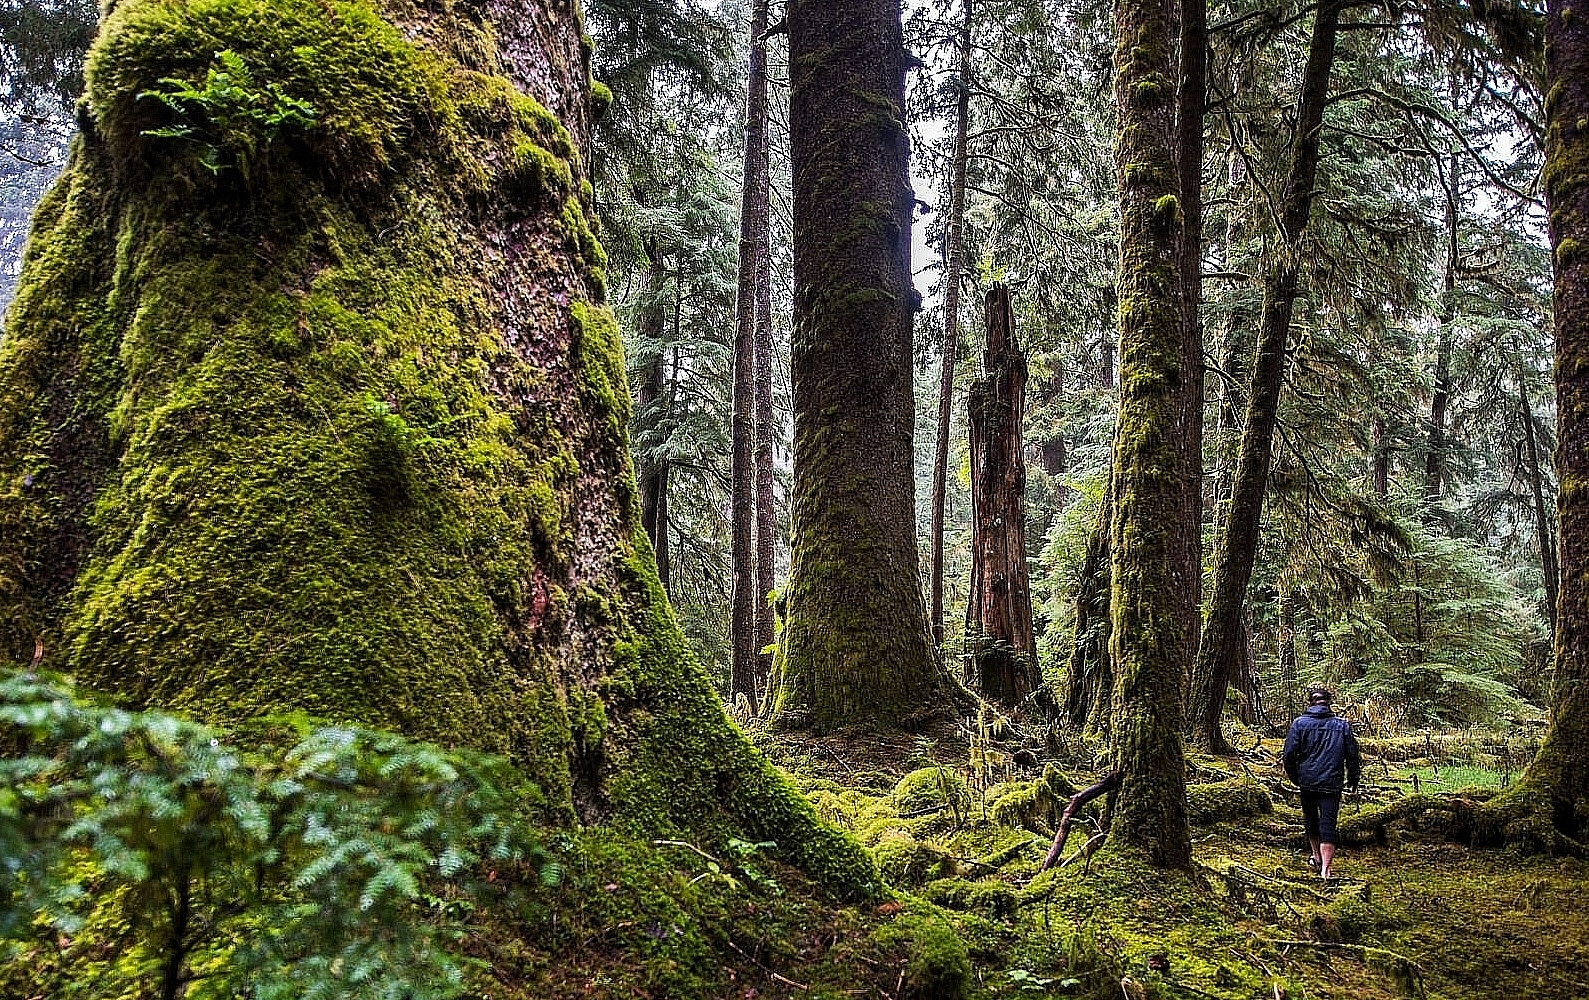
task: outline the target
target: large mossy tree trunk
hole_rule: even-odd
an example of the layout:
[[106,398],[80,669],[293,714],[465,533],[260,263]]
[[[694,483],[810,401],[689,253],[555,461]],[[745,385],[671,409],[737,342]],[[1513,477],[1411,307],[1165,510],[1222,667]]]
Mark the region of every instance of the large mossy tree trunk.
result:
[[1191,860],[1181,727],[1181,688],[1190,653],[1178,573],[1187,525],[1185,450],[1178,438],[1187,380],[1182,289],[1184,228],[1177,160],[1175,37],[1169,15],[1172,7],[1161,0],[1117,0],[1115,7],[1115,93],[1119,119],[1115,156],[1121,203],[1121,237],[1118,310],[1121,401],[1114,441],[1111,591],[1113,688],[1112,720],[1113,770],[1122,775],[1118,802],[1107,845],[1140,854],[1159,867],[1188,868]]
[[1219,539],[1208,616],[1193,671],[1189,715],[1193,743],[1218,753],[1235,752],[1221,730],[1220,720],[1231,680],[1246,655],[1241,620],[1258,544],[1264,495],[1267,488],[1292,315],[1300,284],[1301,240],[1313,203],[1323,116],[1335,57],[1337,24],[1342,5],[1338,0],[1325,0],[1317,10],[1297,106],[1297,125],[1283,194],[1276,245],[1268,256],[1259,331],[1229,512]]
[[984,697],[1007,708],[1015,708],[1040,687],[1041,679],[1037,664],[1026,543],[1026,476],[1023,425],[1027,365],[1016,339],[1008,287],[999,282],[988,291],[985,306],[987,344],[983,362],[984,376],[972,385],[969,396],[970,458],[972,497],[972,566],[966,625],[969,683]]
[[873,870],[856,847],[826,827],[728,721],[671,616],[642,530],[626,436],[630,408],[618,330],[602,301],[604,256],[589,226],[592,197],[581,160],[593,94],[577,2],[420,8],[355,0],[124,0],[109,12],[90,58],[83,130],[68,170],[41,209],[0,361],[0,642],[12,658],[45,641],[49,665],[129,705],[159,705],[230,723],[291,710],[508,754],[545,790],[547,819],[711,840],[750,833],[844,888],[864,888]]
[[854,726],[886,730],[929,725],[953,714],[958,690],[939,664],[922,595],[915,527],[912,325],[917,296],[911,284],[909,240],[914,197],[908,181],[909,141],[903,118],[906,62],[900,8],[896,0],[794,0],[788,7],[792,96],[795,291],[792,366],[795,418],[792,564],[778,703],[780,725],[820,732]]
[[1507,837],[1551,846],[1565,837],[1583,852],[1589,827],[1589,126],[1589,22],[1563,0],[1548,0],[1546,34],[1546,163],[1544,175],[1555,280],[1553,303],[1558,424],[1559,528],[1560,579],[1555,637],[1556,686],[1551,721],[1539,753],[1515,785],[1491,804],[1508,824]]

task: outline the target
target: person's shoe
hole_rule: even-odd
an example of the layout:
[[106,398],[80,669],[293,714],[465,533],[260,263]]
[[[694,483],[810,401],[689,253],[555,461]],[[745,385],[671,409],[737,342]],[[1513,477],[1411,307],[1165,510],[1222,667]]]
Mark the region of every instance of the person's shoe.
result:
[[1307,859],[1307,863],[1310,868],[1317,869],[1321,866],[1321,858],[1315,856],[1311,856]]

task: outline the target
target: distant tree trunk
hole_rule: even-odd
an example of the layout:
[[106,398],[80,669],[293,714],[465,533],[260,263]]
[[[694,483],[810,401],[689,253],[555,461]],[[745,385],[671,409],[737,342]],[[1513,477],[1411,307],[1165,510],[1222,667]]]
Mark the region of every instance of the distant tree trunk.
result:
[[933,472],[930,584],[931,597],[929,615],[935,643],[941,647],[944,639],[944,577],[943,564],[947,470],[953,407],[954,374],[959,348],[959,317],[961,277],[964,270],[963,226],[968,148],[973,0],[963,0],[957,69],[958,88],[951,170],[950,204],[946,223],[944,285],[944,329],[937,432]]
[[1160,867],[1187,868],[1191,864],[1181,727],[1181,686],[1189,656],[1179,575],[1186,516],[1184,450],[1176,435],[1182,425],[1186,384],[1183,273],[1184,223],[1177,163],[1175,39],[1162,0],[1117,0],[1115,7],[1115,95],[1119,118],[1115,155],[1121,205],[1120,265],[1118,282],[1121,403],[1114,441],[1113,479],[1115,494],[1111,552],[1114,769],[1123,775],[1108,845],[1139,853]]
[[1376,413],[1372,422],[1371,441],[1372,450],[1371,463],[1371,489],[1376,500],[1383,502],[1388,496],[1391,451],[1387,438],[1387,425],[1383,413]]
[[[755,117],[761,124],[760,158],[756,168],[760,176],[757,201],[759,241],[757,249],[756,353],[756,518],[758,686],[765,692],[771,681],[776,613],[769,600],[776,586],[777,520],[774,446],[777,439],[773,402],[772,268],[770,245],[770,149],[767,134],[768,112],[766,42],[760,41],[760,72],[763,77],[760,112]],[[766,0],[753,0],[759,9],[766,7]],[[764,21],[768,18],[764,9],[760,15]]]
[[[1039,453],[1042,466],[1047,475],[1057,477],[1066,472],[1068,466],[1067,445],[1063,426],[1052,426],[1047,436],[1042,439],[1039,446]],[[1063,366],[1056,364],[1047,387],[1047,401],[1056,403],[1063,400],[1065,385],[1065,374]]]
[[914,196],[908,182],[909,141],[903,119],[906,60],[900,8],[895,0],[793,0],[788,7],[794,183],[795,322],[792,364],[795,418],[794,541],[778,706],[781,725],[821,732],[850,726],[887,730],[931,725],[954,716],[960,691],[939,664],[921,591],[915,523],[912,320],[918,298],[911,284],[909,237]]
[[1555,530],[1546,506],[1535,421],[1523,372],[1519,371],[1519,396],[1525,436],[1525,450],[1535,518],[1536,535],[1539,541],[1542,576],[1545,593],[1546,617],[1554,636],[1558,609],[1559,567],[1556,552]]
[[1173,534],[1173,589],[1180,602],[1186,659],[1179,665],[1183,692],[1190,676],[1201,627],[1203,488],[1203,444],[1205,399],[1203,327],[1200,306],[1202,293],[1203,235],[1202,175],[1204,162],[1204,124],[1207,84],[1207,0],[1179,0],[1179,69],[1176,116],[1180,201],[1184,224],[1181,246],[1182,339],[1178,393],[1180,414],[1174,436],[1181,448],[1183,513]]
[[1025,536],[1025,496],[1026,476],[1022,430],[1027,370],[1025,358],[1016,340],[1008,287],[996,283],[986,296],[987,346],[983,361],[984,377],[972,385],[969,398],[972,511],[972,573],[967,614],[968,682],[985,697],[1008,708],[1016,707],[1042,684],[1037,668]]
[[731,459],[731,554],[733,583],[731,593],[731,696],[745,696],[751,705],[758,704],[759,622],[769,616],[760,579],[761,564],[755,546],[758,523],[758,475],[756,454],[761,438],[756,418],[761,277],[765,271],[769,236],[767,117],[768,91],[765,36],[768,18],[766,0],[755,0],[752,6],[749,47],[750,56],[744,129],[744,156],[735,333]]
[[1284,373],[1288,335],[1300,278],[1300,239],[1310,215],[1319,156],[1320,132],[1335,53],[1336,29],[1343,0],[1324,0],[1317,12],[1297,108],[1297,127],[1282,201],[1278,245],[1267,268],[1262,315],[1238,465],[1225,532],[1219,542],[1210,608],[1194,670],[1190,717],[1193,743],[1217,753],[1233,752],[1219,724],[1231,673],[1244,651],[1240,648],[1241,617],[1259,538],[1263,501],[1272,459],[1272,445]]
[[[1250,379],[1254,343],[1253,332],[1257,319],[1245,289],[1236,289],[1229,299],[1228,312],[1220,328],[1219,363],[1225,376],[1220,385],[1217,412],[1217,431],[1214,437],[1215,462],[1212,538],[1222,537],[1227,522],[1246,399],[1246,385]],[[1234,254],[1244,237],[1237,223],[1237,212],[1228,217],[1224,243],[1226,271],[1244,270],[1254,264],[1251,260]],[[1229,185],[1234,189],[1246,181],[1245,161],[1240,156],[1232,156],[1228,170]]]
[[[667,493],[670,464],[654,444],[637,464],[642,527],[654,551],[660,581],[665,590],[669,584]],[[655,359],[647,364],[636,392],[636,408],[648,429],[655,430],[669,419],[671,390],[666,371],[669,348],[659,345]],[[666,338],[666,316],[661,299],[667,276],[658,249],[648,246],[647,281],[643,307],[639,316],[640,334],[644,343],[663,345]]]
[[[865,892],[876,871],[858,847],[827,828],[730,723],[676,624],[643,541],[627,436],[630,408],[619,329],[603,302],[605,257],[587,221],[595,216],[579,151],[588,135],[590,68],[574,0],[452,7],[378,4],[354,18],[332,5],[243,2],[218,6],[123,0],[98,36],[73,161],[41,211],[0,357],[0,649],[12,659],[43,638],[49,666],[130,706],[164,706],[231,723],[294,710],[507,754],[542,789],[544,819],[645,829],[647,836],[776,840],[779,852],[850,892]],[[213,151],[167,135],[184,121],[172,107],[139,98],[180,78],[201,87],[216,50],[240,59],[261,92],[312,102],[315,123],[240,121]],[[67,592],[44,592],[36,575],[74,538],[88,537]]]
[[[1463,160],[1461,154],[1454,154],[1436,163],[1441,175],[1445,226],[1445,256],[1435,368],[1427,431],[1424,494],[1432,515],[1441,497],[1448,472],[1448,412],[1452,389],[1451,363],[1454,346],[1454,323],[1457,311],[1456,295],[1457,279],[1461,263],[1460,246],[1460,206]],[[1454,72],[1450,76],[1449,98],[1453,106],[1458,105],[1462,97],[1462,88],[1458,74]]]
[[1277,614],[1277,650],[1279,665],[1279,682],[1282,705],[1285,709],[1288,718],[1298,713],[1302,705],[1298,680],[1296,645],[1296,601],[1294,589],[1289,583],[1283,581],[1280,589]]
[[1515,826],[1538,840],[1549,829],[1581,844],[1589,827],[1589,251],[1589,175],[1579,166],[1589,154],[1589,58],[1589,22],[1564,0],[1548,0],[1546,36],[1546,162],[1544,172],[1550,239],[1555,267],[1553,306],[1558,425],[1557,471],[1561,574],[1555,646],[1556,687],[1551,722],[1538,755],[1512,788],[1492,802],[1492,807],[1509,814],[1528,814]]
[[1064,713],[1073,724],[1089,732],[1106,735],[1109,731],[1109,701],[1113,686],[1113,672],[1110,657],[1111,640],[1110,591],[1110,542],[1114,506],[1112,482],[1106,488],[1100,504],[1098,522],[1089,538],[1076,599],[1075,630],[1072,653],[1069,663]]
[[1460,187],[1460,160],[1454,156],[1442,167],[1445,209],[1446,247],[1435,368],[1427,431],[1424,491],[1425,501],[1432,505],[1439,502],[1447,472],[1447,415],[1452,387],[1451,368],[1456,307],[1455,295],[1457,271],[1460,263],[1458,202]]

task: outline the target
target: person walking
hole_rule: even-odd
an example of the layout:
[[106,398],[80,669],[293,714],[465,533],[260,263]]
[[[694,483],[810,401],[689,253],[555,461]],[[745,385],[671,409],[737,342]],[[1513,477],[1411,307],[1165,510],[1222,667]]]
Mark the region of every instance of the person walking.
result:
[[1329,880],[1337,843],[1336,826],[1343,789],[1355,794],[1360,779],[1361,761],[1359,747],[1348,722],[1332,713],[1332,691],[1318,686],[1308,692],[1309,708],[1290,725],[1284,746],[1283,761],[1287,776],[1300,788],[1305,830],[1311,851],[1309,865],[1317,868],[1322,879]]

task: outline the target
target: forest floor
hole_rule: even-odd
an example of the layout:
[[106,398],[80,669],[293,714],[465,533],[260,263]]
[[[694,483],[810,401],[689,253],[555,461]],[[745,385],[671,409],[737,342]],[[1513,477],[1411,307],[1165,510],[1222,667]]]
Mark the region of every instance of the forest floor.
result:
[[[1220,998],[1263,1000],[1541,998],[1589,997],[1589,862],[1468,848],[1401,824],[1390,828],[1381,845],[1342,849],[1327,887],[1308,869],[1299,813],[1278,765],[1278,741],[1246,738],[1241,758],[1196,758],[1188,770],[1196,871],[1183,877],[1141,868],[1106,852],[1085,854],[1097,820],[1073,832],[1060,869],[1038,873],[1065,798],[1098,772],[1085,744],[1057,745],[1051,733],[1045,747],[977,738],[762,740],[765,749],[803,787],[825,819],[849,830],[872,851],[890,888],[881,899],[859,904],[836,902],[747,846],[735,859],[663,849],[651,884],[672,891],[633,901],[651,917],[622,920],[622,909],[564,913],[563,945],[537,957],[526,987],[543,996],[722,998],[842,998],[949,1000],[959,997]],[[1344,806],[1343,819],[1389,804],[1415,785],[1426,794],[1472,779],[1478,786],[1444,793],[1482,799],[1516,762],[1516,746],[1452,734],[1418,740],[1366,741],[1365,796]]]

